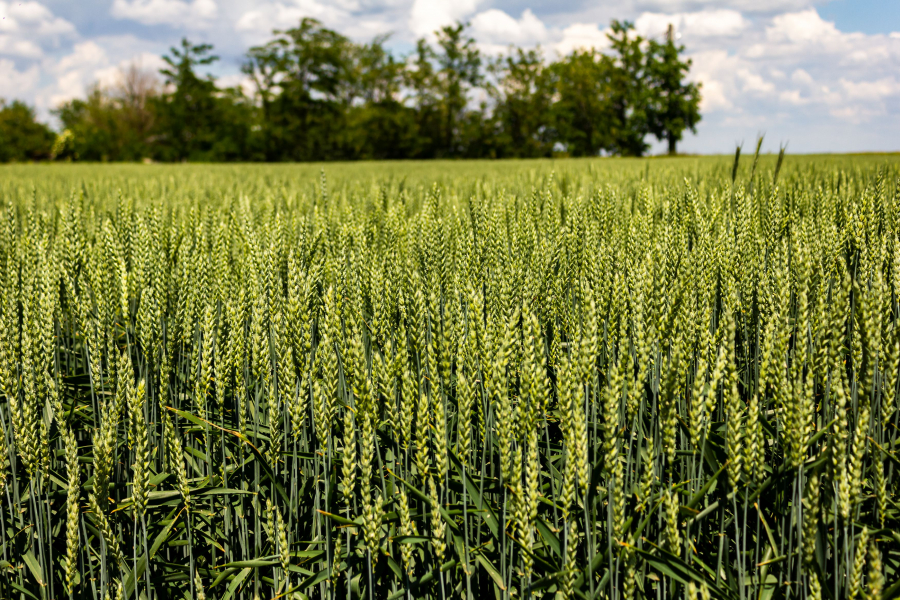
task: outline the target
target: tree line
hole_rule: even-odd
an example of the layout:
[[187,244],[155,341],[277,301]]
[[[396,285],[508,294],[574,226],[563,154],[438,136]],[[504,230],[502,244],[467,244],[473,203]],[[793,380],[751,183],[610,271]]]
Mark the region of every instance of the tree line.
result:
[[700,85],[686,81],[691,63],[669,33],[664,42],[641,37],[630,22],[612,21],[608,50],[580,49],[550,61],[541,49],[510,48],[504,56],[485,56],[462,22],[439,29],[433,43],[421,38],[409,55],[397,56],[387,48],[387,35],[359,44],[307,17],[292,29],[274,31],[270,42],[249,49],[241,69],[253,86],[223,88],[206,70],[218,59],[211,44],[194,44],[185,38],[164,57],[165,65],[157,75],[134,65],[122,72],[117,86],[94,85],[86,97],[74,99],[52,111],[61,125],[58,133],[36,120],[34,109],[19,101],[0,102],[0,162],[52,159],[99,161],[292,161],[369,159],[492,158],[617,155],[640,156],[648,151],[650,137],[666,143],[671,154],[687,129],[693,131],[699,120]]

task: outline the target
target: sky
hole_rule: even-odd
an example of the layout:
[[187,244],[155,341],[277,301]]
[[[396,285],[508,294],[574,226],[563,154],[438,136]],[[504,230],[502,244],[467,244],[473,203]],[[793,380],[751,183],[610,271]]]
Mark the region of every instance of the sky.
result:
[[766,134],[765,149],[774,150],[784,143],[792,153],[823,152],[900,151],[900,0],[489,0],[117,0],[0,0],[0,98],[24,100],[36,108],[40,118],[52,123],[52,109],[72,98],[84,95],[92,84],[113,85],[122,68],[135,62],[147,69],[158,69],[163,55],[185,35],[193,42],[211,42],[221,59],[213,69],[223,85],[241,84],[241,57],[249,47],[270,40],[272,30],[291,27],[309,15],[355,40],[364,41],[390,33],[390,47],[399,54],[412,50],[416,38],[432,36],[435,28],[459,20],[471,23],[471,33],[485,53],[503,53],[510,45],[542,47],[550,58],[583,47],[606,47],[605,34],[612,19],[631,20],[642,35],[662,39],[671,22],[693,63],[689,77],[702,83],[701,121],[695,135],[687,133],[679,150],[698,153],[730,153],[737,143],[752,146],[758,134]]

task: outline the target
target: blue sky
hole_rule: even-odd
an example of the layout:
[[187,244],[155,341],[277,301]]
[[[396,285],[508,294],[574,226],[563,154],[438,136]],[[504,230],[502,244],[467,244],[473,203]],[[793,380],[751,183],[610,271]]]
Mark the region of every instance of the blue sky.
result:
[[486,53],[502,52],[509,45],[541,45],[550,56],[586,46],[604,47],[606,30],[612,18],[632,20],[643,35],[662,36],[668,23],[674,23],[693,63],[691,77],[703,83],[703,118],[696,135],[688,135],[681,147],[685,152],[728,153],[740,142],[751,144],[758,133],[764,133],[770,150],[785,142],[793,152],[900,151],[900,0],[573,0],[255,0],[48,0],[32,1],[0,0],[0,97],[28,100],[46,120],[52,109],[71,97],[83,95],[92,83],[115,87],[121,69],[134,61],[150,71],[159,67],[161,55],[182,37],[214,43],[221,58],[214,71],[228,85],[243,83],[239,68],[244,50],[269,38],[272,29],[289,27],[309,15],[359,41],[389,32],[396,52],[409,50],[416,39],[455,19],[470,21],[472,33]]

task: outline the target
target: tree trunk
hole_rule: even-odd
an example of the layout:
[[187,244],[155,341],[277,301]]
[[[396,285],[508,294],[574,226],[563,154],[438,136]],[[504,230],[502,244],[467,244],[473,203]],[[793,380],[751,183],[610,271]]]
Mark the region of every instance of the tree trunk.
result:
[[669,133],[668,138],[668,155],[676,155],[676,148],[677,140],[673,133]]

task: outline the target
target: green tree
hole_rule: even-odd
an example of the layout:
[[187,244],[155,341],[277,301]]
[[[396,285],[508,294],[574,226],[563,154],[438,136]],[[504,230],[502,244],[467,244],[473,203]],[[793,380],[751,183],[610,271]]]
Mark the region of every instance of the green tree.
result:
[[265,160],[261,136],[254,132],[259,120],[259,110],[252,98],[247,97],[240,87],[217,89],[216,97],[215,129],[212,136],[213,143],[203,159],[215,161],[254,161]]
[[[166,56],[164,91],[132,69],[123,73],[122,84],[114,89],[94,87],[86,98],[72,100],[55,111],[65,129],[56,146],[68,158],[95,160],[135,160],[148,156],[163,160],[333,160],[462,157],[537,157],[551,155],[558,144],[574,156],[595,156],[603,152],[636,157],[648,151],[647,135],[666,141],[672,154],[685,129],[694,131],[699,119],[700,85],[685,81],[692,62],[681,57],[685,47],[643,39],[629,22],[611,22],[610,51],[578,50],[548,65],[539,49],[512,48],[506,56],[486,61],[462,22],[437,29],[433,43],[420,38],[412,55],[397,58],[388,50],[386,35],[358,44],[311,18],[303,18],[295,28],[275,32],[269,43],[251,48],[242,69],[256,85],[250,98],[240,88],[219,89],[213,76],[199,72],[218,60],[210,44],[194,44],[185,39]],[[36,123],[28,107],[13,102],[6,110],[2,134],[9,142],[0,152],[3,160],[20,160],[27,156],[46,156],[50,149],[21,151],[25,138],[39,140],[46,127]]]
[[304,18],[296,28],[274,32],[277,37],[263,46],[251,48],[243,71],[254,80],[259,95],[263,113],[262,126],[266,159],[271,160],[324,160],[342,157],[342,131],[345,124],[345,115],[341,101],[352,95],[354,87],[348,80],[351,75],[351,55],[352,43],[343,35],[322,26],[320,22],[311,18]]
[[156,117],[154,102],[158,93],[158,81],[153,73],[143,70],[135,63],[120,72],[118,83],[110,88],[101,88],[98,84],[92,87],[86,98],[70,100],[54,111],[67,134],[65,141],[58,149],[64,151],[65,157],[82,160],[104,161],[139,160],[153,155],[152,135]]
[[435,64],[435,52],[425,39],[420,38],[404,72],[404,82],[410,91],[411,101],[415,117],[416,135],[417,141],[414,156],[418,158],[432,158],[436,156],[441,145],[441,128],[443,121],[441,117],[441,99]]
[[215,79],[210,75],[202,76],[196,72],[198,68],[210,65],[219,59],[211,53],[213,46],[209,44],[193,44],[183,37],[180,48],[172,47],[169,55],[162,57],[168,66],[159,71],[165,78],[165,83],[172,90],[157,99],[156,108],[158,119],[159,157],[165,160],[210,160],[216,158],[214,151],[220,118]]
[[347,114],[344,135],[347,158],[387,159],[408,157],[414,155],[417,149],[417,131],[414,110],[404,104],[402,99],[405,65],[399,61],[385,48],[387,36],[379,36],[370,43],[350,46],[348,76],[340,97]]
[[121,151],[121,138],[118,124],[117,109],[112,98],[98,86],[94,85],[85,99],[76,98],[65,103],[54,111],[70,138],[66,146],[66,157],[78,160],[94,161],[125,160],[126,158]]
[[123,158],[127,160],[137,160],[152,155],[151,140],[157,116],[154,103],[160,92],[158,76],[151,71],[142,69],[139,64],[133,63],[120,71],[118,83],[113,90],[114,105],[118,110],[117,119],[120,125],[120,135],[124,138]]
[[[441,98],[442,128],[440,155],[455,156],[464,154],[466,145],[460,126],[466,118],[469,92],[481,84],[483,76],[481,71],[482,59],[474,39],[463,34],[468,24],[458,23],[454,25],[445,26],[436,32],[439,51],[435,54],[437,65],[435,81]],[[470,119],[481,115],[469,115]]]
[[595,50],[577,50],[551,65],[557,98],[552,110],[558,141],[564,144],[569,154],[576,156],[596,156],[603,150],[613,147],[615,114],[612,106],[613,86],[616,79],[615,68],[612,58]]
[[543,157],[551,154],[555,136],[551,112],[554,92],[553,72],[546,64],[541,49],[524,50],[516,47],[506,56],[494,62],[490,69],[498,83],[488,88],[495,104],[494,114],[499,140],[499,155],[511,157]]
[[156,76],[133,65],[121,72],[117,85],[103,88],[95,84],[86,98],[70,100],[55,111],[64,129],[56,149],[63,158],[96,161],[133,161],[148,158],[163,160],[195,160],[218,161],[259,159],[251,127],[257,108],[237,89],[219,89],[209,80],[200,80],[204,89],[197,93],[189,73],[170,80],[172,90],[163,96],[159,90]]
[[482,58],[473,38],[465,34],[466,24],[458,23],[443,27],[435,32],[437,39],[437,48],[432,47],[425,39],[418,40],[415,52],[410,58],[406,78],[416,116],[420,143],[418,155],[424,158],[465,156],[470,155],[474,148],[469,148],[472,134],[480,138],[483,124],[478,122],[482,115],[480,111],[471,111],[469,107],[470,93],[483,82]]
[[649,56],[645,51],[646,43],[642,37],[634,33],[634,26],[630,22],[613,20],[611,24],[611,33],[607,36],[611,44],[613,62],[615,67],[611,72],[610,100],[612,115],[612,130],[610,151],[616,154],[627,156],[642,156],[649,147],[644,138],[649,133],[648,112],[649,90],[647,85],[649,72],[648,63]]
[[667,141],[669,154],[675,154],[677,145],[686,129],[696,133],[696,126],[701,118],[699,107],[701,96],[701,84],[685,81],[692,63],[690,59],[682,60],[681,55],[685,49],[683,45],[676,45],[670,30],[667,41],[662,44],[651,39],[648,52],[648,72],[645,84],[649,90],[648,122],[648,131],[661,141]]
[[8,104],[5,100],[0,99],[0,162],[42,160],[50,157],[54,136],[53,132],[44,124],[37,121],[34,110],[22,102],[16,100]]

